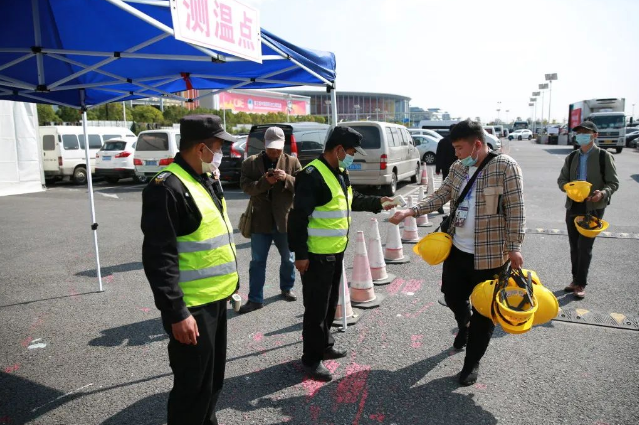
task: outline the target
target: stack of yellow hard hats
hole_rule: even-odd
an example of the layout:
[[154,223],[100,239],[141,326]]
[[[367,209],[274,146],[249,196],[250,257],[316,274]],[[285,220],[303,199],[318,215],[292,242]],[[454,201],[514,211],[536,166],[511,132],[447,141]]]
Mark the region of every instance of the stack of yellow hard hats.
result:
[[579,180],[566,183],[563,187],[568,197],[574,201],[579,202],[583,202],[590,194],[592,184],[586,181]]
[[501,325],[506,333],[519,334],[529,331],[533,325],[543,324],[553,319],[557,315],[559,306],[555,295],[542,285],[536,273],[522,268],[521,270],[512,270],[506,281],[498,279],[484,281],[475,287],[471,295],[471,301],[475,310],[484,316],[490,318],[493,322]]
[[585,216],[579,216],[575,217],[574,222],[576,228],[581,235],[591,238],[595,238],[598,234],[607,229],[609,225],[607,221],[600,219],[592,215],[588,214]]
[[441,263],[449,256],[452,245],[452,238],[448,233],[442,232],[434,232],[427,235],[423,238],[413,247],[413,251],[417,254],[429,264],[432,265],[436,265]]

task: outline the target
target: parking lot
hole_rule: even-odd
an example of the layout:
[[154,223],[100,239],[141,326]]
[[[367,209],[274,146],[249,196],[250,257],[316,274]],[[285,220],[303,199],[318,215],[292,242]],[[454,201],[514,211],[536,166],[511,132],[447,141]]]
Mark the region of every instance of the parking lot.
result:
[[[266,308],[240,317],[229,310],[228,360],[225,385],[218,407],[220,424],[458,424],[530,424],[534,423],[603,424],[638,424],[639,332],[629,329],[555,321],[522,335],[508,335],[497,329],[481,367],[478,384],[462,389],[455,379],[465,355],[451,350],[456,326],[450,310],[440,305],[441,266],[431,267],[412,253],[412,245],[403,246],[411,263],[387,267],[398,279],[374,290],[387,296],[379,308],[365,311],[358,324],[336,335],[337,345],[350,351],[345,359],[326,362],[336,377],[330,384],[306,379],[300,367],[302,302],[287,303],[279,298],[277,250],[272,249],[267,263]],[[98,293],[86,187],[64,183],[54,185],[43,193],[0,198],[0,319],[4,324],[0,330],[0,424],[164,424],[167,396],[173,382],[166,353],[167,341],[141,263],[142,234],[140,224],[142,186],[122,179],[118,184],[95,182],[95,197],[104,292]],[[636,219],[639,194],[639,152],[629,149],[615,156],[620,186],[605,214],[612,236],[599,238],[595,244],[586,299],[579,301],[561,290],[570,280],[568,244],[564,221],[564,196],[555,183],[561,167],[572,147],[537,145],[533,141],[503,140],[503,150],[515,158],[523,169],[528,231],[523,248],[525,266],[537,272],[544,284],[556,294],[563,310],[587,314],[619,315],[634,321],[639,313],[639,297],[636,292],[639,224]],[[236,232],[242,298],[246,300],[251,242]],[[237,186],[224,186],[231,219],[235,225],[249,198]],[[371,213],[353,213],[353,229],[367,231]],[[399,194],[416,194],[419,185],[403,182],[398,189]],[[345,254],[350,276],[354,247],[352,243]],[[378,215],[382,240],[389,225]],[[436,212],[429,217],[436,226],[442,218]],[[301,295],[299,275],[294,290]],[[421,237],[433,228],[419,228]]]

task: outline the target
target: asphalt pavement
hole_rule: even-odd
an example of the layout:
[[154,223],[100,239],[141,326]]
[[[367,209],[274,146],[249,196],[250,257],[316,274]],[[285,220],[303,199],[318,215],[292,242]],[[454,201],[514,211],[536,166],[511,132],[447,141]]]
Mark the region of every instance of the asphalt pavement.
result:
[[[336,332],[337,347],[349,350],[348,358],[326,362],[336,378],[328,384],[309,380],[300,369],[302,304],[299,276],[294,290],[301,299],[290,304],[279,297],[277,250],[273,247],[268,260],[265,308],[241,317],[229,309],[228,359],[225,386],[218,405],[220,424],[570,424],[639,424],[639,331],[555,320],[521,335],[508,335],[498,328],[481,366],[478,384],[460,388],[455,378],[462,366],[464,353],[451,349],[456,327],[451,311],[440,305],[441,266],[431,267],[412,253],[412,244],[403,248],[411,263],[387,267],[398,279],[374,290],[387,296],[379,308],[364,311],[359,322],[344,333]],[[142,186],[123,181],[115,185],[99,182],[94,186],[104,292],[97,292],[97,279],[86,187],[60,183],[41,193],[0,198],[0,365],[0,424],[163,424],[172,380],[166,352],[167,339],[142,268],[140,219]],[[596,239],[586,299],[579,301],[561,290],[570,280],[568,245],[564,220],[564,196],[557,187],[556,178],[570,147],[537,145],[529,141],[504,141],[504,149],[519,162],[523,171],[528,229],[523,249],[525,266],[537,272],[545,285],[557,294],[562,309],[634,319],[639,313],[636,285],[639,224],[636,219],[639,194],[639,152],[627,149],[615,157],[621,185],[604,217],[610,222],[610,237]],[[236,232],[242,296],[246,300],[251,242]],[[235,225],[249,198],[235,186],[224,187],[232,219]],[[372,213],[353,213],[353,229],[367,231]],[[418,185],[401,183],[399,194],[417,193]],[[347,275],[351,273],[354,243],[346,250]],[[389,225],[379,213],[380,231],[383,240]],[[436,226],[442,217],[434,212],[429,218]],[[419,228],[421,237],[434,228]]]

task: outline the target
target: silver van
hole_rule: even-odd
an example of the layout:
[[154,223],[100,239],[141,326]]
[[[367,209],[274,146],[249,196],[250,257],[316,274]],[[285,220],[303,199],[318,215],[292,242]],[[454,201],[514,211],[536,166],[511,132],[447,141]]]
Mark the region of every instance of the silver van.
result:
[[349,168],[351,183],[356,186],[381,186],[386,195],[390,196],[394,195],[399,181],[410,178],[412,182],[417,182],[420,177],[421,171],[420,153],[414,145],[413,140],[406,127],[391,123],[367,121],[356,121],[352,122],[342,122],[337,125],[350,127],[363,135],[362,148],[366,151],[367,157],[356,153],[354,161]]

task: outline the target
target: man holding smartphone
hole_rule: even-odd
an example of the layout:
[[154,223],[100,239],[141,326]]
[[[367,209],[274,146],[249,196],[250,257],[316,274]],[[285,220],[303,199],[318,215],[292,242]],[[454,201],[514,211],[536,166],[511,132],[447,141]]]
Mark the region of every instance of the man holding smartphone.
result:
[[266,263],[271,244],[275,243],[281,258],[279,281],[282,298],[289,302],[298,299],[292,291],[295,279],[294,259],[287,242],[287,223],[288,215],[293,203],[295,174],[302,168],[298,159],[283,152],[285,144],[285,135],[282,129],[274,126],[267,129],[264,134],[265,150],[246,159],[242,165],[240,184],[243,191],[251,197],[252,211],[251,230],[251,259],[249,271],[249,291],[247,303],[240,308],[239,313],[245,314],[262,308],[264,301],[263,290],[265,282]]

